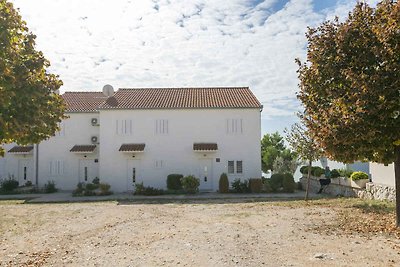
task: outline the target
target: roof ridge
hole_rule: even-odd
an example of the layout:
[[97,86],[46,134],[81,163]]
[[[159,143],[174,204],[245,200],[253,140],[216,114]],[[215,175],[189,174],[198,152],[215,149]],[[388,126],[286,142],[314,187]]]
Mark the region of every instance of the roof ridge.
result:
[[67,93],[102,93],[102,91],[65,91],[64,94]]
[[145,87],[127,88],[120,88],[117,90],[141,90],[156,89],[160,90],[175,89],[249,89],[249,86],[243,86],[241,87]]

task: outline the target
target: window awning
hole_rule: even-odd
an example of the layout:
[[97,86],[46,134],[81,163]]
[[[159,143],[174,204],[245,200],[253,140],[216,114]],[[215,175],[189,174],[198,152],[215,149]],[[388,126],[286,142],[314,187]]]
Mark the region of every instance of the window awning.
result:
[[193,150],[197,152],[213,152],[218,150],[218,146],[217,143],[194,143],[193,146]]
[[120,152],[131,153],[144,152],[145,144],[143,143],[131,143],[129,144],[122,144],[120,148],[119,149]]
[[30,146],[15,146],[11,148],[8,152],[10,153],[17,154],[32,154],[33,152],[33,147],[32,145]]
[[93,153],[96,147],[96,145],[75,145],[71,148],[70,152],[75,153]]

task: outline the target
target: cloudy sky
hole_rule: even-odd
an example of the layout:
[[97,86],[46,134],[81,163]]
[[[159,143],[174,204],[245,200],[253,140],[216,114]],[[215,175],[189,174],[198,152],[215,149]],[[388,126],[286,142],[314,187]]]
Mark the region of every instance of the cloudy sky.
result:
[[315,26],[327,19],[331,19],[336,15],[342,18],[355,6],[356,0],[188,0],[101,0],[13,0],[31,31],[37,35],[37,47],[51,63],[50,71],[59,75],[65,84],[60,91],[100,91],[105,84],[112,84],[114,88],[131,87],[201,87],[224,86],[249,86],[264,106],[262,114],[262,129],[263,133],[283,130],[297,120],[295,113],[301,108],[295,94],[298,89],[295,58],[305,59],[306,45],[305,33],[307,26]]

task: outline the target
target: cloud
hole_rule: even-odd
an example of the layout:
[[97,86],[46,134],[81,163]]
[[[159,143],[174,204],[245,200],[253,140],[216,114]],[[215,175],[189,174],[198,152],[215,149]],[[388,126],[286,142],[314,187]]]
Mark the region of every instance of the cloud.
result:
[[134,1],[124,0],[106,1],[84,0],[77,1],[61,0],[44,0],[38,1],[14,0],[28,26],[37,36],[37,46],[52,63],[50,71],[59,74],[64,83],[62,91],[87,90],[100,90],[104,84],[111,84],[115,87],[157,87],[200,86],[249,86],[264,105],[263,117],[268,119],[279,116],[292,116],[300,108],[295,96],[297,89],[297,67],[293,60],[298,57],[304,60],[306,43],[305,34],[307,26],[315,26],[335,13],[346,14],[355,4],[340,0],[334,7],[316,11],[311,0],[278,1],[274,0],[259,1],[241,0],[196,0],[190,1],[148,0]]

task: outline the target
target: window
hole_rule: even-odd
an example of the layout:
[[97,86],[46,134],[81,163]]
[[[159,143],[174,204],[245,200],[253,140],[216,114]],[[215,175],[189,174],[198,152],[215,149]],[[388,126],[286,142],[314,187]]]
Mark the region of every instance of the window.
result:
[[116,134],[119,135],[129,135],[133,134],[133,124],[132,120],[116,120]]
[[84,180],[87,181],[88,179],[88,167],[85,166],[84,169]]
[[236,173],[243,173],[243,168],[242,166],[243,162],[241,161],[236,161]]
[[60,160],[52,160],[54,161],[50,161],[49,166],[49,171],[50,175],[60,175],[64,174],[64,162]]
[[165,163],[163,160],[155,160],[155,168],[159,169],[164,167]]
[[242,174],[243,172],[243,161],[236,161],[236,170],[235,167],[235,161],[228,161],[228,174]]
[[234,172],[234,161],[228,161],[228,172],[229,174],[233,174]]
[[136,168],[132,168],[132,183],[135,184],[136,182]]
[[229,134],[239,134],[243,133],[243,120],[241,119],[227,119],[226,122],[226,133]]
[[28,179],[27,178],[27,168],[28,167],[24,166],[24,172],[23,177],[24,175],[24,180]]
[[155,121],[155,133],[158,134],[168,134],[169,129],[168,124],[168,120],[164,119],[159,119]]

